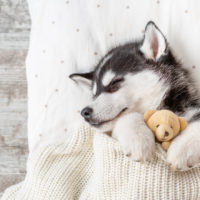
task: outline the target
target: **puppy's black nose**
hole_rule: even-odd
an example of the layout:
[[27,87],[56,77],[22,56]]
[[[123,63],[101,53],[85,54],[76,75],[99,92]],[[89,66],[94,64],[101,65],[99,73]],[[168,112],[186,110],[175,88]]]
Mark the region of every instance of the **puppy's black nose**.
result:
[[89,120],[91,117],[93,110],[92,108],[88,107],[84,108],[81,112],[81,115],[87,120]]

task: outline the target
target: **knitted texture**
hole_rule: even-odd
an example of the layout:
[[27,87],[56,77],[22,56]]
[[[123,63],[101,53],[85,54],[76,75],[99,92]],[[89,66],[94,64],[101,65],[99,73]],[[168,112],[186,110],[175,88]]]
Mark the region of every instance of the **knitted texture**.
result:
[[26,178],[23,182],[11,187],[6,190],[2,200],[74,200],[78,199],[85,200],[93,200],[97,199],[104,200],[124,200],[133,199],[138,200],[142,199],[163,200],[169,199],[174,200],[187,200],[200,199],[200,167],[196,167],[188,171],[182,172],[175,172],[171,171],[169,165],[156,154],[151,162],[143,164],[132,161],[122,153],[119,143],[110,137],[101,133],[94,132],[89,128],[83,126],[80,131],[76,132],[66,141],[60,144],[55,144],[39,147],[33,152],[28,161]]

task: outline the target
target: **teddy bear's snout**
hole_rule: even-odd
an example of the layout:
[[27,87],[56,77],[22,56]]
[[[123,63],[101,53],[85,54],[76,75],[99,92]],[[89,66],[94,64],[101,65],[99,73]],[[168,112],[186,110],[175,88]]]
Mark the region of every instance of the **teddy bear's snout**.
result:
[[164,137],[168,137],[169,136],[169,132],[165,131],[164,136]]
[[156,136],[159,140],[163,141],[167,141],[173,138],[173,129],[170,127],[166,125],[161,125],[157,128],[156,132]]

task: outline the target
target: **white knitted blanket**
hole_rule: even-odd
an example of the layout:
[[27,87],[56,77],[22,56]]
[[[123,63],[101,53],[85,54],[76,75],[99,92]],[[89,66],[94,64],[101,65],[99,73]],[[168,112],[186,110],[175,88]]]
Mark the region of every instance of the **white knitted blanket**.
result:
[[98,199],[103,200],[123,200],[133,199],[138,200],[142,199],[163,200],[171,199],[172,200],[187,200],[200,199],[200,166],[185,172],[175,172],[171,171],[169,166],[156,154],[152,162],[144,164],[138,163],[131,160],[123,154],[118,142],[106,135],[93,132],[90,128],[82,127],[79,132],[75,132],[68,140],[56,145],[55,144],[38,147],[32,154],[29,159],[27,167],[27,174],[25,180],[17,185],[13,186],[6,190],[2,200],[74,200],[79,199],[83,200],[87,199],[92,200]]

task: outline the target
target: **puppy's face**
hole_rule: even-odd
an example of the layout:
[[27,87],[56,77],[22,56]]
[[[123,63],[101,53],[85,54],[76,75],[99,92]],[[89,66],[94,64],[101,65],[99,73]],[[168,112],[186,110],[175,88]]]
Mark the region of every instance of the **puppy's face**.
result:
[[109,69],[102,77],[102,79],[95,79],[93,82],[92,86],[93,100],[88,106],[83,109],[81,113],[85,120],[90,123],[90,125],[105,131],[108,131],[112,129],[114,124],[119,117],[130,111],[131,101],[130,85],[128,83],[126,76],[122,76],[118,75],[110,70]]
[[[89,124],[95,127],[104,131],[108,131],[112,129],[117,119],[118,118],[128,112],[129,112],[131,103],[131,96],[130,89],[131,89],[126,76],[118,75],[110,70],[96,77],[92,82],[87,85],[91,91],[93,96],[92,101],[88,106],[82,109],[81,114]],[[93,74],[94,76],[94,71]]]
[[109,52],[99,63],[93,72],[82,74],[73,74],[69,76],[80,85],[84,86],[85,88],[90,89],[93,95],[93,100],[88,106],[82,109],[81,114],[88,123],[93,126],[104,131],[108,131],[112,130],[114,125],[118,118],[130,112],[143,112],[149,105],[144,97],[147,94],[151,95],[152,94],[157,95],[154,91],[156,85],[158,96],[163,90],[162,85],[158,86],[159,82],[159,78],[152,70],[148,70],[147,61],[150,60],[156,65],[156,61],[167,52],[167,46],[165,38],[156,26],[151,22],[147,24],[144,39],[140,42],[133,43],[118,47]]

